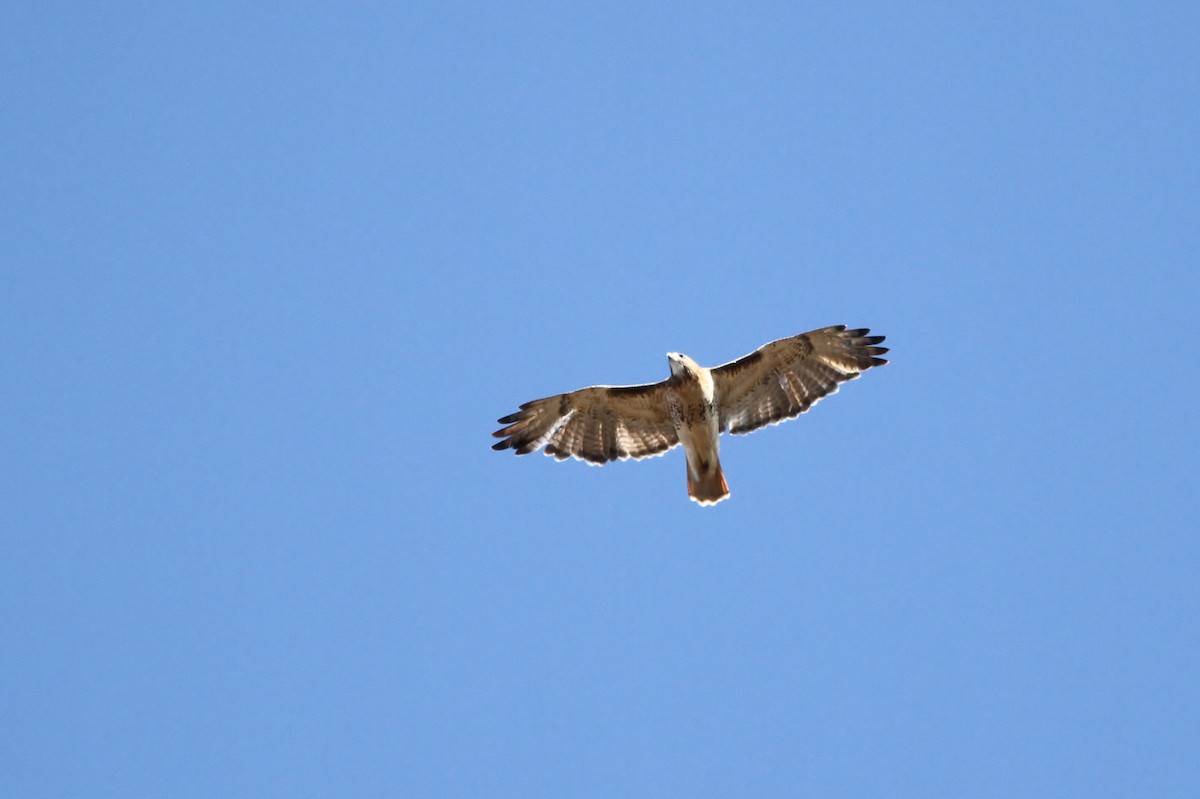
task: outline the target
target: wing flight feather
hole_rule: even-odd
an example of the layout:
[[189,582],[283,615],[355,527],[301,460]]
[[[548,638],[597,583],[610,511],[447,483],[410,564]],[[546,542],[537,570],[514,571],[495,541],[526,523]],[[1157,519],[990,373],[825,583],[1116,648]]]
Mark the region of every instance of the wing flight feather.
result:
[[513,449],[519,456],[544,448],[546,454],[561,460],[572,457],[597,465],[613,460],[638,459],[662,454],[679,443],[666,403],[667,381],[657,383],[631,386],[594,386],[525,403],[519,411],[497,420],[504,426],[492,435],[502,440],[493,445],[495,450]]
[[734,434],[742,434],[798,416],[822,398],[836,392],[840,383],[856,378],[867,369],[888,363],[881,356],[889,349],[878,346],[885,336],[871,336],[867,328],[847,330],[845,324],[820,329],[768,343],[751,354],[712,369],[720,411],[720,428]]

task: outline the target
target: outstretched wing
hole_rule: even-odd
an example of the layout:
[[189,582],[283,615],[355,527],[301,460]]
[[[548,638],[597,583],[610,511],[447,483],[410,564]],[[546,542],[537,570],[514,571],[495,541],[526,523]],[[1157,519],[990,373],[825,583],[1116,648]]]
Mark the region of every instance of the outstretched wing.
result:
[[519,456],[545,447],[545,453],[561,460],[571,456],[597,465],[613,460],[631,458],[638,459],[661,454],[679,443],[666,403],[667,381],[658,383],[632,386],[596,386],[525,403],[518,412],[497,420],[504,427],[492,434],[502,440],[492,446],[495,450],[514,449]]
[[856,378],[866,369],[887,363],[881,356],[888,348],[875,346],[884,340],[885,336],[870,336],[868,328],[847,330],[845,325],[838,325],[771,342],[746,356],[712,369],[720,410],[720,428],[739,435],[794,417],[806,411],[818,400],[837,391],[840,383]]

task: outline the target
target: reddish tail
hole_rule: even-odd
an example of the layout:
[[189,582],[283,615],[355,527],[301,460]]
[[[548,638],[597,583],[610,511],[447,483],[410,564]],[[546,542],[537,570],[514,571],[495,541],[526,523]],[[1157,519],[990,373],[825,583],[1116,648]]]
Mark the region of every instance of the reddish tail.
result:
[[691,468],[688,469],[688,492],[690,497],[702,506],[714,505],[731,495],[719,462],[714,460],[711,464],[704,464],[698,470],[699,476],[694,479]]

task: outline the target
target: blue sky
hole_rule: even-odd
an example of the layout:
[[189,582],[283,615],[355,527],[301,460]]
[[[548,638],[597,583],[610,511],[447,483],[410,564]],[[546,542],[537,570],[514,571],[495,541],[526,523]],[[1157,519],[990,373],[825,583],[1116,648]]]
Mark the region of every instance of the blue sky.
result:
[[[1200,790],[1200,632],[1195,335],[1200,244],[1200,14],[1192,3],[948,4],[292,4],[288,6],[12,3],[0,11],[4,97],[0,144],[0,319],[3,575],[0,585],[0,792],[7,796],[1195,796]],[[716,365],[780,337],[839,322],[887,334],[892,359],[797,421],[722,443],[732,499],[708,510],[687,502],[682,454],[600,468],[490,451],[492,422],[526,400],[591,384],[661,380],[670,350]]]

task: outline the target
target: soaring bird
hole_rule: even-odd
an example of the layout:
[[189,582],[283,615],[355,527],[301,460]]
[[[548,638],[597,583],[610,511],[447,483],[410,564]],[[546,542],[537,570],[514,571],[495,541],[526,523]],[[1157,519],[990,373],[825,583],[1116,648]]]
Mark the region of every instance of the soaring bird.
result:
[[658,383],[624,386],[594,386],[524,403],[519,411],[497,420],[503,427],[492,435],[501,439],[492,449],[513,449],[519,456],[542,449],[560,461],[570,456],[598,466],[613,460],[640,459],[661,454],[681,443],[686,455],[688,494],[702,506],[714,505],[731,495],[719,459],[719,433],[743,434],[796,417],[824,397],[837,391],[840,383],[856,378],[865,370],[888,363],[881,356],[889,349],[878,346],[886,337],[839,324],[771,342],[745,356],[713,368],[704,368],[683,353],[667,353],[671,376]]

